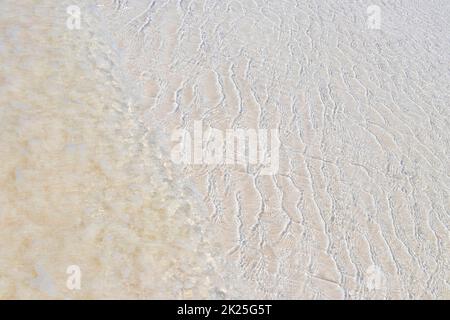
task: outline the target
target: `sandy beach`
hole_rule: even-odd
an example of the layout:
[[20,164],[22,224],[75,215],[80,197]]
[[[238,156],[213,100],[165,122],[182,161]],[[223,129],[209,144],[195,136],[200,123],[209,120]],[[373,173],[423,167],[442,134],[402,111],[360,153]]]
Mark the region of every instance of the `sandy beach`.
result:
[[450,2],[444,0],[360,1],[349,0],[267,1],[53,0],[7,0],[0,3],[0,122],[3,130],[0,139],[0,299],[450,299]]

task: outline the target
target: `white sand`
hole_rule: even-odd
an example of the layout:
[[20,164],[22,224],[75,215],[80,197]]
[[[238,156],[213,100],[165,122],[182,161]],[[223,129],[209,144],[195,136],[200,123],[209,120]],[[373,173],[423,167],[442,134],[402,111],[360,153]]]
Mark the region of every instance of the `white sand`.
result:
[[[0,288],[0,298],[168,298],[439,299],[450,298],[450,89],[450,2],[445,0],[363,1],[346,0],[274,1],[96,1],[24,1],[2,1],[0,16],[0,120],[4,132],[0,135]],[[199,119],[207,129],[278,129],[281,141],[279,170],[276,175],[261,176],[255,168],[236,165],[175,165],[171,160],[171,134],[177,129],[191,130]],[[80,6],[81,30],[70,30],[66,27],[67,5]],[[82,272],[81,290],[68,289],[66,268],[76,264]],[[375,4],[381,9],[380,29],[369,29],[367,8]]]

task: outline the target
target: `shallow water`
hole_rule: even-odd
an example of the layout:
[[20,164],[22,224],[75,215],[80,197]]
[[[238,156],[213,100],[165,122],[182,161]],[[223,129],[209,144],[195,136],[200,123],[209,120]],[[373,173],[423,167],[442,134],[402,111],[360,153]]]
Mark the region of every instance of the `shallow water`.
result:
[[[377,3],[366,1],[120,1],[43,1],[37,5],[32,1],[3,1],[0,16],[0,92],[1,106],[0,205],[0,294],[2,298],[273,298],[336,299],[387,298],[449,298],[450,257],[449,94],[450,72],[449,1],[401,1]],[[214,129],[278,129],[280,136],[280,167],[275,175],[261,175],[258,167],[235,165],[176,165],[171,161],[172,135],[177,128],[192,131],[197,120]],[[70,290],[66,284],[69,265],[78,265],[82,273],[81,290]],[[80,9],[80,30],[66,28],[67,7],[76,4]],[[367,28],[368,6],[375,4],[381,8],[380,30]]]
[[[220,280],[214,280],[214,266],[200,222],[205,216],[204,208],[196,202],[194,193],[164,158],[160,149],[136,115],[133,95],[127,91],[127,85],[118,54],[113,51],[106,33],[102,33],[101,22],[92,7],[78,5],[85,14],[81,30],[69,30],[66,26],[66,7],[73,3],[48,1],[35,5],[35,1],[4,2],[0,21],[2,46],[1,125],[3,129],[0,141],[2,149],[0,172],[2,189],[0,193],[1,215],[0,293],[2,298],[157,298],[210,297],[220,290]],[[66,269],[72,265],[79,266],[82,274],[81,290],[68,290]]]

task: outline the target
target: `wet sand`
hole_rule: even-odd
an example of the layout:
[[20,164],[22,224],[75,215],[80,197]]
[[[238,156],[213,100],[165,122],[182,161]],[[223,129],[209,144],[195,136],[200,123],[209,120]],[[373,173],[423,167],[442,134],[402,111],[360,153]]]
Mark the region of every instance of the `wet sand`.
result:
[[[449,24],[450,4],[446,1],[340,1],[120,1],[47,1],[37,5],[30,1],[6,1],[0,17],[2,71],[0,81],[1,116],[0,195],[0,298],[147,298],[338,299],[450,299],[450,177],[449,172],[450,136],[450,53]],[[280,137],[280,168],[274,175],[261,175],[258,166],[174,164],[170,156],[173,131],[183,129],[192,132],[196,121],[201,121],[205,129],[277,129]],[[77,31],[66,28],[67,6],[76,4],[80,8],[81,28]],[[68,289],[66,268],[71,265],[78,265],[82,273],[81,290]],[[380,29],[369,29],[367,7],[380,6]]]

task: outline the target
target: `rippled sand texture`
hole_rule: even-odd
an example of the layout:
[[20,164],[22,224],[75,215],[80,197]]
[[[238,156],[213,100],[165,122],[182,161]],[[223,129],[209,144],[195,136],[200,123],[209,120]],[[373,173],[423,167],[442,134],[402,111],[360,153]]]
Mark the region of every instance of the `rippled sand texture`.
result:
[[[135,114],[132,96],[125,91],[125,79],[120,68],[121,62],[108,40],[94,9],[79,2],[83,15],[82,30],[69,30],[66,26],[66,7],[74,3],[61,1],[2,1],[0,17],[0,122],[2,130],[0,143],[0,298],[168,298],[213,297],[220,292],[220,280],[214,279],[214,267],[201,228],[202,212],[188,186],[165,159],[164,151],[157,147]],[[68,290],[66,269],[73,264],[81,269],[81,290]]]
[[[0,3],[0,124],[0,298],[250,298],[359,299],[363,298],[412,299],[450,298],[450,130],[450,2],[445,0],[361,1],[348,0],[268,1],[133,0],[57,1],[6,0]],[[263,176],[251,167],[227,165],[173,165],[170,156],[172,131],[183,127],[191,131],[195,120],[202,120],[205,128],[230,129],[280,129],[280,169],[276,175]],[[68,30],[66,7],[77,4],[81,10],[81,30]],[[78,265],[82,273],[81,290],[70,290],[66,285],[69,265]],[[381,6],[381,30],[367,28],[367,7],[373,4]]]
[[[175,128],[192,129],[194,120],[202,120],[205,127],[226,128],[280,128],[280,171],[275,176],[261,176],[247,168],[230,166],[185,166],[184,173],[194,181],[208,208],[210,218],[208,227],[220,240],[218,265],[223,268],[221,273],[229,287],[226,292],[227,298],[450,298],[450,196],[449,154],[450,140],[450,68],[450,1],[394,1],[312,0],[306,1],[100,1],[100,11],[123,53],[126,68],[135,79],[136,87],[143,95],[140,117],[150,129],[159,126],[159,131],[168,139]],[[381,30],[368,29],[367,8],[374,4],[381,7]],[[377,285],[372,285],[374,267],[382,276]]]

